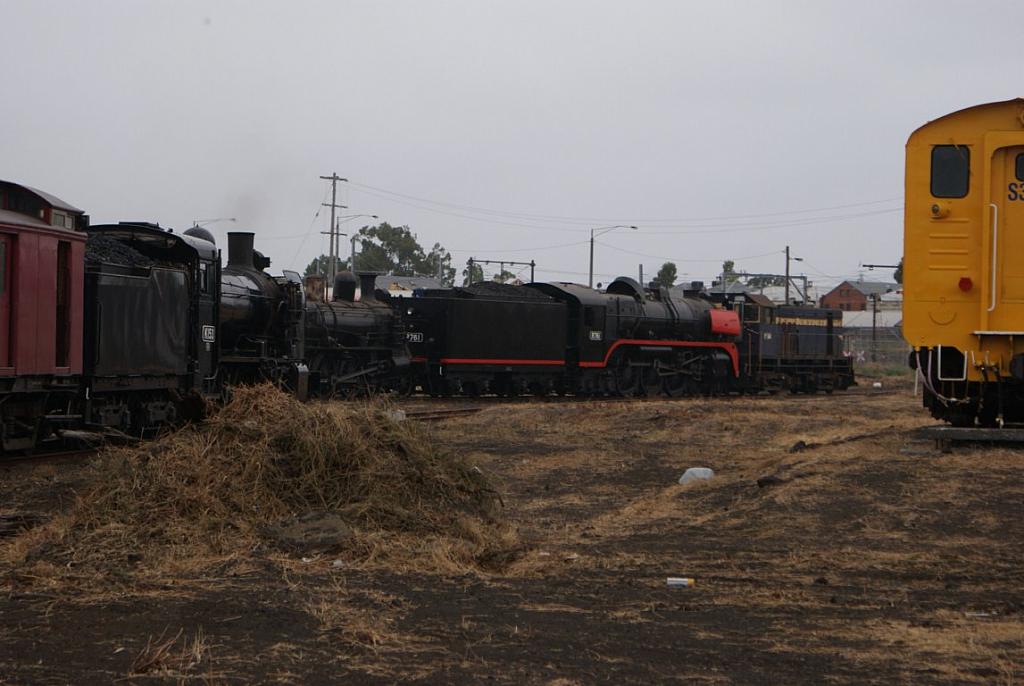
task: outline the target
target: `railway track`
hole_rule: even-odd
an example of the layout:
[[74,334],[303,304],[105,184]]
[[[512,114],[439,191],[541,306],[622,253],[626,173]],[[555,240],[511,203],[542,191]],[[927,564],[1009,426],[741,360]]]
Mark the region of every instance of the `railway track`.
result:
[[[451,405],[470,404],[482,407],[501,405],[557,404],[568,403],[628,403],[632,404],[703,400],[713,402],[730,402],[749,399],[756,399],[768,401],[777,400],[804,402],[818,401],[827,402],[889,396],[899,393],[900,389],[865,389],[841,391],[833,394],[794,394],[782,393],[774,395],[766,394],[749,395],[691,396],[675,398],[660,395],[644,397],[596,396],[519,396],[513,397],[491,396],[456,396],[437,398],[426,396],[412,396],[400,400],[399,404],[408,407],[429,407],[433,405]],[[439,411],[425,410],[421,413],[425,416]]]
[[482,407],[468,407],[466,408],[442,409],[434,410],[406,412],[405,418],[412,421],[430,422],[443,420],[455,417],[469,415],[477,413],[486,408]]
[[[473,415],[491,407],[514,405],[530,405],[576,403],[625,403],[634,404],[667,402],[675,399],[660,396],[631,398],[608,396],[595,397],[553,396],[538,397],[534,396],[506,397],[497,396],[432,398],[413,396],[397,403],[405,420],[421,422],[439,422],[455,418]],[[677,400],[699,400],[726,403],[745,399],[782,400],[801,402],[819,401],[830,402],[888,396],[898,393],[899,389],[876,389],[862,388],[831,395],[750,395],[718,396],[707,398],[690,397]],[[0,456],[0,467],[29,463],[66,462],[87,459],[99,452],[99,447],[84,448],[34,452],[30,454]]]
[[98,448],[77,449],[53,451],[41,451],[28,454],[5,456],[0,456],[0,466],[10,466],[29,463],[36,464],[48,462],[64,462],[84,460],[92,457],[98,452]]

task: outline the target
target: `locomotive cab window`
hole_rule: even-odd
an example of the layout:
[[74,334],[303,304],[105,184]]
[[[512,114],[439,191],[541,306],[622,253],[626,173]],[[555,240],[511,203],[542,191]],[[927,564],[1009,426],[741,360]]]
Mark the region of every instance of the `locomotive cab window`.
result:
[[938,145],[933,147],[931,159],[931,179],[930,183],[931,195],[938,198],[961,198],[967,195],[969,187],[969,172],[970,152],[968,146],[958,145]]
[[1017,155],[1015,161],[1015,176],[1018,181],[1024,181],[1024,153]]

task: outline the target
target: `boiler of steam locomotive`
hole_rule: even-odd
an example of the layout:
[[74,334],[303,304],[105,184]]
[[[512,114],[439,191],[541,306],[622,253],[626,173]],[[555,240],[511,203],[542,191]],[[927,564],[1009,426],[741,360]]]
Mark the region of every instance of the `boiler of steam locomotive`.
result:
[[610,306],[614,301],[617,330],[613,333],[618,338],[673,339],[688,341],[708,340],[711,335],[711,317],[712,305],[705,300],[693,297],[671,298],[665,288],[645,289],[632,279],[620,276],[608,286],[607,295],[620,296],[609,300]]
[[379,299],[375,291],[375,273],[360,273],[358,280],[360,298],[356,299],[357,277],[347,270],[336,275],[332,299],[328,301],[310,300],[305,305],[305,349],[313,374],[313,388],[323,395],[351,396],[382,389],[395,389],[401,386],[409,360],[403,332],[396,322],[396,315],[389,304]]
[[738,354],[735,343],[741,332],[736,313],[720,310],[699,297],[672,298],[665,288],[645,288],[631,278],[619,277],[603,293],[575,284],[535,284],[531,286],[566,304],[568,311],[568,337],[567,362],[576,368],[577,374],[571,385],[583,393],[612,393],[627,396],[649,392],[654,389],[672,396],[725,390],[730,379],[738,375]]
[[228,262],[221,272],[220,332],[222,369],[227,381],[250,383],[267,379],[290,388],[303,398],[307,392],[308,373],[303,361],[303,293],[301,281],[297,273],[285,271],[282,277],[272,277],[263,270],[270,266],[270,260],[253,249],[253,233],[233,232],[228,234]]

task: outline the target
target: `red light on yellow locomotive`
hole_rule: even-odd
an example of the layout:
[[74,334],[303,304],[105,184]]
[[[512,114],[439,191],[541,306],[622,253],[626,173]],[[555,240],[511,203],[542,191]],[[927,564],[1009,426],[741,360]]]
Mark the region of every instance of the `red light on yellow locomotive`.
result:
[[973,287],[973,283],[971,278],[966,276],[960,278],[958,284],[959,289],[964,292],[970,291]]

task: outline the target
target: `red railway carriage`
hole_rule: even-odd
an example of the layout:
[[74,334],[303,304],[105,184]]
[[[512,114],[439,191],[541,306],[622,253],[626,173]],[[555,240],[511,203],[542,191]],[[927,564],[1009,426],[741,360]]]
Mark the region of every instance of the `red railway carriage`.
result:
[[4,448],[13,448],[26,441],[34,441],[36,418],[62,394],[75,394],[82,369],[83,302],[85,234],[88,218],[82,211],[49,194],[15,183],[0,181],[0,389],[5,401],[0,410],[0,437]]

